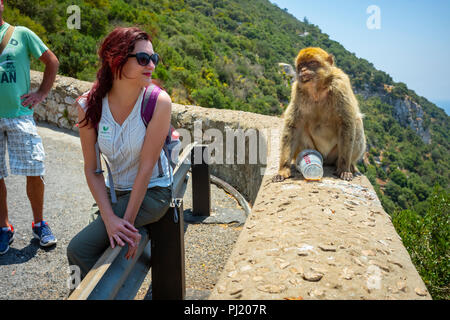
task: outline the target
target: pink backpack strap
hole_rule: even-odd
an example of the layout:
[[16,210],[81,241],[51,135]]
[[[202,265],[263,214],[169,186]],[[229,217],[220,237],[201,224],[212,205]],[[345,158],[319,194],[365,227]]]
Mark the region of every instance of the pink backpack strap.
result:
[[[141,109],[141,117],[146,127],[147,127],[153,115],[156,105],[157,99],[161,90],[161,88],[153,84],[145,88],[144,95],[142,102]],[[158,165],[159,177],[163,177],[164,173],[161,162],[161,158],[158,158]],[[164,148],[166,146],[163,146],[163,150]],[[167,142],[167,137],[166,140]]]
[[147,87],[146,87],[141,107],[141,117],[145,125],[146,126],[147,126],[151,119],[153,115],[156,105],[157,99],[161,90],[162,89],[155,85],[151,85]]

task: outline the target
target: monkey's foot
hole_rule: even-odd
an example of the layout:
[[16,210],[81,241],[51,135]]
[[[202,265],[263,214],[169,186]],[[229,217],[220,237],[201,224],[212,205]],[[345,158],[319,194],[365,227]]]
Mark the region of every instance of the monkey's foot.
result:
[[351,181],[353,178],[353,174],[350,172],[342,172],[340,175],[340,179],[348,181]]
[[353,179],[353,174],[351,172],[347,171],[339,170],[339,169],[334,172],[334,175],[338,176],[339,178],[343,180],[350,181]]
[[352,175],[358,176],[362,175],[361,174],[359,170],[355,164],[351,164],[350,171],[354,174]]

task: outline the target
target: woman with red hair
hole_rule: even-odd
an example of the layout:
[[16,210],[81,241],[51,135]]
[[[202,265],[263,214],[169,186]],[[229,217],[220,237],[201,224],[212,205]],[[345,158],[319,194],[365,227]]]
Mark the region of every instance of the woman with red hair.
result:
[[[158,96],[152,119],[146,127],[141,117],[141,105],[145,88],[152,84],[152,76],[159,59],[153,48],[150,36],[145,32],[137,28],[116,28],[104,39],[98,52],[101,64],[96,80],[91,90],[77,100],[80,139],[84,160],[84,169],[87,182],[98,209],[97,218],[76,235],[71,241],[67,249],[67,254],[70,265],[78,265],[82,278],[86,275],[107,247],[123,246],[127,243],[129,248],[125,258],[134,258],[141,236],[136,228],[158,221],[164,214],[169,206],[171,197],[169,167],[168,160],[162,149],[170,125],[171,111],[171,99],[164,90]],[[96,142],[110,166],[117,202],[112,204],[109,181],[97,172]],[[160,157],[164,174],[161,174],[155,164]]]

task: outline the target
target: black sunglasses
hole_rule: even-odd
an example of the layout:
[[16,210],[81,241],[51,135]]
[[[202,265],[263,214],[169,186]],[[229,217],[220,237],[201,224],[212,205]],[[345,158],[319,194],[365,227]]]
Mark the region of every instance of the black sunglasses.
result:
[[136,57],[138,64],[142,66],[146,66],[152,61],[156,67],[159,61],[159,55],[156,53],[151,54],[153,55],[149,55],[148,53],[142,52],[138,52],[140,53],[133,54],[129,54],[128,57]]

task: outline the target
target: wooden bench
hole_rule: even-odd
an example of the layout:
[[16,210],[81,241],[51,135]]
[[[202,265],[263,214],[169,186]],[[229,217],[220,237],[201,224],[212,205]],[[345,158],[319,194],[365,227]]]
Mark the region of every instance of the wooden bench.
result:
[[[184,227],[183,205],[181,201],[181,205],[178,209],[178,222],[174,223],[174,208],[170,207],[165,215],[157,222],[139,229],[142,236],[135,259],[126,260],[124,257],[128,249],[127,245],[123,247],[117,246],[113,249],[109,246],[90,271],[68,298],[70,300],[109,300],[116,299],[125,300],[134,298],[150,268],[152,269],[152,300],[180,300],[185,299]],[[189,176],[187,174],[191,166],[191,158],[196,152],[192,151],[199,147],[204,148],[193,143],[185,148],[184,152],[180,155],[178,164],[174,171],[174,192],[175,198],[183,198],[186,189]],[[211,201],[208,193],[205,197],[206,201]],[[204,183],[209,183],[209,177]],[[208,167],[204,162],[202,165]],[[199,168],[202,172],[206,170]]]

